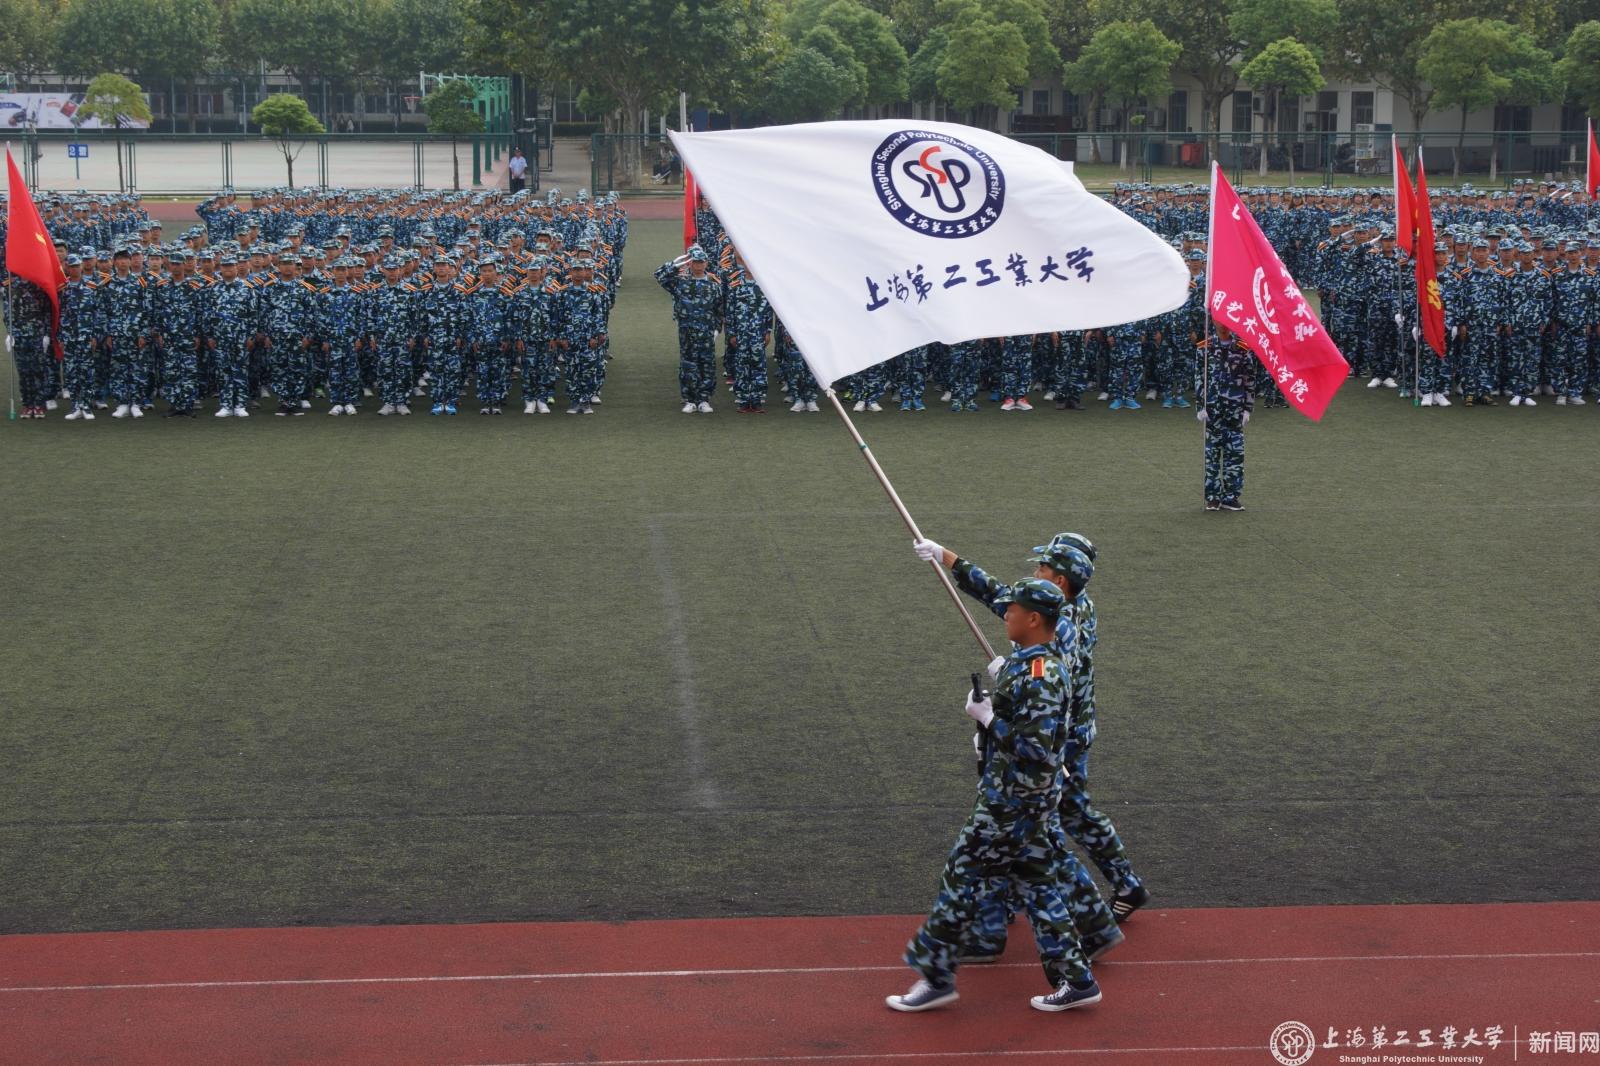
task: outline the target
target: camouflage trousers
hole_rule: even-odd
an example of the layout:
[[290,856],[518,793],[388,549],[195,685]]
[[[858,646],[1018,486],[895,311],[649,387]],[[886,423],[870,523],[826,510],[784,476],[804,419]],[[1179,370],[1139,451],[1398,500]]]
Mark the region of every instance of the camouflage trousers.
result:
[[1062,826],[1067,834],[1086,852],[1117,895],[1124,895],[1141,886],[1142,882],[1134,873],[1116,829],[1109,818],[1093,806],[1088,792],[1087,767],[1089,752],[1085,747],[1071,762],[1059,809]]
[[521,358],[522,393],[525,402],[541,401],[548,403],[554,399],[556,382],[559,376],[555,361],[555,356],[547,341],[540,339],[530,339]]
[[13,354],[23,406],[28,407],[41,407],[55,395],[54,378],[57,372],[53,354],[44,347],[44,334],[30,331],[19,331],[13,338],[14,347]]
[[232,338],[224,336],[217,338],[215,351],[217,371],[219,380],[219,406],[233,408],[246,406],[251,398],[249,375],[250,355],[245,337]]
[[918,400],[922,398],[927,386],[928,348],[924,346],[907,351],[896,357],[891,364],[891,377],[895,382],[901,401]]
[[163,349],[162,394],[173,409],[183,411],[192,410],[198,398],[198,357],[193,341],[173,338]]
[[1054,364],[1055,374],[1048,380],[1051,389],[1057,394],[1058,399],[1078,396],[1087,386],[1084,337],[1080,332],[1062,334],[1060,358]]
[[1209,405],[1204,437],[1204,491],[1207,502],[1236,500],[1241,496],[1244,480],[1244,457],[1243,408],[1235,403],[1214,399]]
[[[948,856],[935,903],[927,919],[908,944],[903,959],[930,982],[945,986],[953,982],[964,944],[972,940],[984,913],[996,914],[996,900],[1001,901],[1014,889],[1032,925],[1044,972],[1053,988],[1068,980],[1083,981],[1091,974],[1082,950],[1074,920],[1059,885],[1057,850],[1047,831],[1048,811],[1016,813],[1001,825],[980,799]],[[1002,901],[998,909],[1004,925]]]
[[1581,396],[1589,382],[1586,338],[1581,326],[1568,326],[1556,325],[1556,334],[1552,339],[1552,350],[1550,362],[1550,383],[1558,394],[1570,397]]
[[1541,336],[1535,332],[1530,334],[1515,333],[1510,337],[1506,369],[1506,387],[1514,396],[1532,396],[1540,384],[1541,372]]
[[581,404],[590,402],[599,391],[602,383],[604,348],[591,349],[581,342],[575,342],[567,354],[566,373],[566,388],[569,404]]
[[361,354],[355,350],[351,340],[344,338],[335,338],[326,357],[328,378],[327,391],[330,402],[339,406],[354,404],[360,399],[362,386],[360,371]]
[[1163,398],[1181,398],[1194,379],[1195,345],[1185,336],[1170,335],[1165,337],[1158,351],[1155,372],[1155,384],[1160,390]]
[[733,390],[736,403],[740,406],[764,406],[768,385],[767,364],[763,333],[758,329],[746,331],[742,329],[730,333]]
[[[1418,391],[1424,394],[1437,393],[1446,393],[1450,386],[1450,360],[1440,357],[1424,342],[1417,369]],[[1451,349],[1452,345],[1447,342],[1446,349],[1448,353]]]
[[270,387],[282,402],[297,403],[305,392],[307,357],[307,352],[301,345],[301,337],[274,335],[271,342],[270,363]]
[[791,347],[785,351],[780,360],[780,367],[796,401],[815,402],[820,394],[818,384],[797,348]]
[[1369,376],[1392,377],[1398,373],[1398,328],[1393,320],[1393,310],[1385,304],[1369,304],[1369,312],[1364,337],[1364,366]]
[[1483,395],[1498,387],[1499,367],[1499,347],[1495,327],[1487,325],[1470,325],[1465,339],[1462,345],[1458,381],[1467,395]]
[[1112,399],[1130,400],[1135,399],[1143,378],[1144,348],[1138,340],[1117,339],[1111,348],[1108,375],[1107,389]]
[[1333,305],[1329,331],[1343,351],[1353,352],[1355,357],[1355,369],[1359,374],[1364,368],[1365,346],[1361,338],[1366,318],[1365,305],[1346,299],[1341,299]]
[[448,334],[429,334],[427,348],[430,398],[436,403],[453,404],[458,402],[464,385],[465,365],[462,351],[455,337]]
[[1033,367],[1032,340],[1030,336],[1008,336],[1003,341],[1000,364],[1000,390],[1003,397],[1024,398],[1031,387]]
[[72,396],[74,408],[88,409],[98,396],[96,352],[91,345],[91,338],[68,338],[64,343],[64,374],[66,391]]
[[408,405],[415,380],[413,369],[411,353],[407,348],[407,338],[388,338],[378,337],[377,342],[377,359],[376,363],[377,389],[384,405]]
[[119,404],[148,403],[152,397],[149,388],[151,376],[147,366],[149,359],[146,349],[140,348],[135,337],[112,337],[110,390],[112,396]]
[[[709,402],[715,390],[715,341],[711,328],[679,327],[680,356],[679,371],[680,397],[686,402]],[[573,357],[569,350],[569,358]]]
[[474,361],[474,373],[476,380],[476,389],[480,404],[484,406],[497,407],[504,404],[509,388],[509,352],[502,349],[502,340],[488,339],[478,343]]
[[849,393],[855,401],[876,402],[881,400],[887,388],[887,376],[883,364],[877,364],[854,374],[849,375],[840,382],[839,391]]
[[976,345],[965,344],[950,348],[949,379],[949,386],[953,401],[963,403],[971,402],[975,397],[979,387],[981,364],[981,354]]

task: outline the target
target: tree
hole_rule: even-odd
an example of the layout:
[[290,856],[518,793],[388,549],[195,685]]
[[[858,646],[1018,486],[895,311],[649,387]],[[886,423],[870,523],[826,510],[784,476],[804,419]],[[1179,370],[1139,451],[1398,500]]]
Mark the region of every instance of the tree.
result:
[[[1268,45],[1240,70],[1240,77],[1255,89],[1269,94],[1270,104],[1263,113],[1266,134],[1271,135],[1275,129],[1282,97],[1286,94],[1297,97],[1317,92],[1325,83],[1318,58],[1309,48],[1292,37],[1285,37]],[[1268,171],[1269,155],[1268,146],[1265,142],[1260,153],[1259,173],[1264,176]],[[1293,147],[1292,142],[1288,150],[1290,183],[1293,186]]]
[[911,59],[908,68],[908,88],[910,96],[913,100],[935,101],[939,95],[938,82],[938,72],[948,46],[949,38],[948,31],[943,27],[936,27],[928,33]]
[[836,69],[848,75],[850,79],[851,91],[844,103],[850,106],[856,106],[865,102],[870,75],[867,66],[855,56],[854,52],[835,29],[826,25],[818,25],[811,28],[800,41],[801,46],[816,52],[829,60]]
[[856,90],[856,79],[852,72],[842,69],[816,49],[802,45],[793,48],[779,61],[774,71],[764,109],[771,116],[782,121],[810,121],[823,119],[838,113]]
[[938,70],[937,82],[939,95],[955,107],[975,113],[984,108],[1004,109],[1015,105],[1017,86],[1027,82],[1029,47],[1020,30],[1014,24],[979,20],[951,30]]
[[1569,97],[1580,103],[1592,114],[1600,111],[1600,21],[1587,21],[1575,27],[1567,39],[1558,72],[1566,84]]
[[1237,62],[1244,49],[1244,43],[1230,25],[1230,18],[1236,6],[1236,0],[1128,0],[1119,7],[1123,19],[1149,18],[1168,38],[1181,45],[1176,67],[1200,85],[1204,128],[1214,133],[1219,130],[1222,106],[1235,90],[1238,80]]
[[217,49],[219,20],[214,0],[73,0],[64,9],[58,26],[57,63],[63,70],[74,73],[107,70],[133,71],[144,84],[158,86],[168,83],[182,83],[189,92],[191,129],[194,123],[193,81],[206,71]]
[[58,0],[0,0],[0,26],[6,27],[0,34],[0,69],[16,74],[19,81],[25,83],[50,68],[52,47],[61,12]]
[[[377,46],[369,69],[375,84],[389,90],[393,103],[392,127],[398,131],[403,113],[402,98],[407,87],[415,85],[419,72],[450,72],[461,68],[467,62],[468,25],[464,0],[381,0],[377,8],[377,22],[373,38]],[[496,56],[482,61],[483,68],[501,70],[521,68],[504,56]],[[487,38],[479,37],[480,44],[487,44]]]
[[286,162],[289,187],[294,188],[293,164],[304,145],[303,139],[296,145],[295,140],[309,134],[325,133],[325,126],[314,117],[301,97],[286,93],[276,93],[269,96],[251,110],[251,120],[260,126],[264,134],[274,139]]
[[453,168],[453,187],[457,190],[461,189],[459,160],[457,148],[459,136],[478,133],[484,129],[483,118],[475,106],[476,91],[470,83],[462,80],[446,81],[422,100],[422,107],[427,117],[429,132],[447,134],[451,137]]
[[[1303,46],[1320,62],[1328,53],[1338,21],[1338,6],[1331,0],[1235,0],[1235,6],[1229,17],[1230,30],[1243,42],[1243,55],[1258,56],[1273,43],[1291,37]],[[1241,69],[1241,78],[1248,81]]]
[[[259,62],[288,71],[310,97],[314,80],[346,75],[352,68],[352,57],[363,54],[363,42],[372,38],[371,24],[377,20],[372,5],[365,0],[232,0],[225,11],[224,32],[232,62],[247,69]],[[316,97],[319,110],[327,112],[321,95]]]
[[907,99],[908,88],[907,77],[908,57],[904,48],[896,38],[889,22],[884,16],[851,0],[836,0],[822,11],[819,24],[833,29],[850,49],[856,60],[865,66],[867,73],[863,102],[872,105],[886,105]]
[[[1535,105],[1559,95],[1560,83],[1552,55],[1537,45],[1529,34],[1503,21],[1479,18],[1450,20],[1439,25],[1424,39],[1419,53],[1418,70],[1433,86],[1434,99],[1442,106],[1458,105],[1462,111],[1460,132],[1453,153],[1454,175],[1459,176],[1468,113],[1500,103]],[[1498,143],[1491,144],[1491,181],[1497,171]]]
[[[130,121],[151,122],[152,114],[139,86],[122,75],[108,72],[97,75],[86,88],[84,100],[74,115],[79,121],[97,119],[103,124],[120,130]],[[124,186],[123,142],[119,135],[116,143],[120,189]]]
[[[1084,48],[1078,60],[1067,68],[1066,81],[1074,90],[1103,98],[1108,97],[1119,102],[1119,126],[1126,134],[1134,101],[1166,94],[1171,89],[1171,70],[1181,51],[1181,46],[1164,35],[1151,20],[1115,21],[1104,25]],[[1128,140],[1124,137],[1121,147],[1121,167],[1128,167]]]

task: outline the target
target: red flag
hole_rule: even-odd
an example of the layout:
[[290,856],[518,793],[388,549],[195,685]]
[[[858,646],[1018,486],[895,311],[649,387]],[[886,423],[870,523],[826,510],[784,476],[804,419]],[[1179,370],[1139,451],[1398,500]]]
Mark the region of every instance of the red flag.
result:
[[1393,172],[1397,238],[1399,246],[1408,254],[1413,254],[1415,246],[1415,233],[1417,226],[1415,196],[1411,180],[1407,171],[1397,137],[1392,135]]
[[1260,229],[1214,161],[1212,179],[1209,254],[1207,270],[1207,307],[1212,320],[1236,333],[1275,378],[1289,403],[1308,417],[1318,421],[1338,388],[1348,377],[1349,367]]
[[1600,148],[1597,144],[1592,117],[1588,123],[1588,139],[1586,173],[1586,186],[1589,197],[1594,200],[1600,192]]
[[683,207],[683,237],[685,250],[695,242],[697,236],[696,217],[698,194],[696,183],[691,172],[685,166],[684,173],[685,189]]
[[1441,289],[1437,278],[1434,231],[1422,157],[1419,150],[1417,161],[1416,194],[1417,220],[1417,250],[1415,264],[1415,273],[1422,334],[1439,357],[1444,359],[1446,352],[1445,319]]
[[[23,178],[7,146],[6,155],[9,178],[9,190],[6,253],[6,267],[12,274],[30,281],[42,288],[52,305],[52,338],[59,330],[59,312],[58,291],[65,283],[65,276],[48,233],[39,215]],[[61,358],[61,348],[56,344],[56,357]]]

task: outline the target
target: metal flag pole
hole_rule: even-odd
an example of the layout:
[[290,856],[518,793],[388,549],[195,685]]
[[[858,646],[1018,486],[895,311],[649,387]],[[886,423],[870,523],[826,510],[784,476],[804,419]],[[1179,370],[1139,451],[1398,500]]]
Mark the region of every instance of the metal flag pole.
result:
[[11,363],[11,371],[9,383],[9,398],[8,421],[15,421],[17,417],[16,406],[16,395],[18,382],[13,333],[13,280],[8,268],[6,278],[5,348]]
[[[920,530],[838,398],[833,387],[825,388],[825,394],[847,429],[869,467],[886,493],[908,530],[916,540],[924,539]],[[930,564],[938,576],[943,587],[960,612],[968,628],[988,658],[992,660],[996,654],[989,640],[977,624],[954,586],[946,569],[940,560],[931,560]]]

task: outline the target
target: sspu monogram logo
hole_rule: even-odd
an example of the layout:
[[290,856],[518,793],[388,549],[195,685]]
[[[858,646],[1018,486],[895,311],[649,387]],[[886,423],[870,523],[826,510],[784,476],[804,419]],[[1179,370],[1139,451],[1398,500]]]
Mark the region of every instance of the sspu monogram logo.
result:
[[997,221],[1004,205],[1005,183],[1001,169],[987,153],[954,137],[933,131],[905,130],[887,137],[872,155],[872,182],[881,203],[902,224],[922,234],[944,238],[959,238],[981,232]]
[[1309,1027],[1297,1021],[1290,1021],[1278,1025],[1273,1031],[1269,1040],[1269,1049],[1276,1061],[1284,1066],[1301,1066],[1311,1058],[1316,1048],[1316,1038]]

